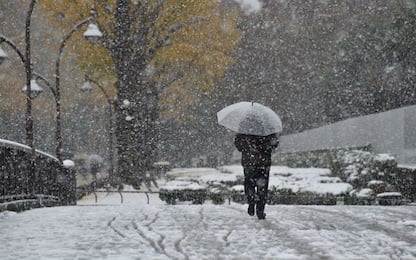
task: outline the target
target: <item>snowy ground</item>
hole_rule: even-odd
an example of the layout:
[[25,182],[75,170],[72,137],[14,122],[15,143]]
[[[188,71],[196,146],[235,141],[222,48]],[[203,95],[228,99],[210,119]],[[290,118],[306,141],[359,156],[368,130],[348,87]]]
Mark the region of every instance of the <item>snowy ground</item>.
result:
[[382,207],[378,206],[270,206],[266,207],[267,219],[260,221],[246,214],[246,205],[235,204],[213,205],[209,203],[202,205],[167,205],[158,199],[157,194],[151,194],[149,205],[144,194],[129,194],[124,195],[124,202],[121,206],[119,194],[101,194],[96,205],[93,197],[80,201],[78,206],[36,209],[17,214],[9,212],[0,214],[0,259],[207,259],[416,259],[416,207],[412,206]]

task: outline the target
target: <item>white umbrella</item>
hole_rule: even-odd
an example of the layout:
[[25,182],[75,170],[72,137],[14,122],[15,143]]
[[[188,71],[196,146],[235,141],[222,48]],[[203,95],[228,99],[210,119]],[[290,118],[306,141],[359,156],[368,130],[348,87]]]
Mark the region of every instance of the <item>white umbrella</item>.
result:
[[278,133],[282,131],[282,124],[280,118],[274,111],[267,107],[258,103],[250,102],[239,102],[224,108],[217,113],[218,123],[237,133],[243,134],[265,136],[275,133]]

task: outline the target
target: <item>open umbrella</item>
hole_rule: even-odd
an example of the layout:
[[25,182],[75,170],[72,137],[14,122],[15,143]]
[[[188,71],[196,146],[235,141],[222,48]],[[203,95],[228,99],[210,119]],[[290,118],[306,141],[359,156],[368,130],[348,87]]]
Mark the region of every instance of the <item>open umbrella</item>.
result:
[[239,102],[224,108],[217,113],[218,123],[237,133],[251,135],[266,136],[274,133],[278,133],[282,131],[282,124],[278,115],[271,109],[261,104],[252,102]]

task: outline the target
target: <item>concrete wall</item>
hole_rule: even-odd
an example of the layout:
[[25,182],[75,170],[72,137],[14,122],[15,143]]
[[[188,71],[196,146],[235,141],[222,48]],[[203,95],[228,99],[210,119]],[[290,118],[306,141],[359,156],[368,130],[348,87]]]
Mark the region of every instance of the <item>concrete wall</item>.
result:
[[416,164],[416,105],[360,117],[353,118],[303,132],[295,134],[283,136],[281,139],[280,152],[285,153],[293,152],[310,151],[325,149],[348,147],[358,147],[370,145],[376,153],[389,153],[396,157],[399,163]]

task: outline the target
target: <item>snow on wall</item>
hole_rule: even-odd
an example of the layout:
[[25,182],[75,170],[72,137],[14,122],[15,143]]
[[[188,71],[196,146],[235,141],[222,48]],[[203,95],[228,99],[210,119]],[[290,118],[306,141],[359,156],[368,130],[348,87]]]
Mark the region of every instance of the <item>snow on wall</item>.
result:
[[375,153],[389,153],[396,157],[399,163],[416,163],[416,123],[416,106],[410,106],[380,113],[364,116],[349,119],[332,124],[309,130],[300,133],[282,136],[279,151],[283,153],[310,151],[335,148],[350,147],[360,147],[370,145]]

